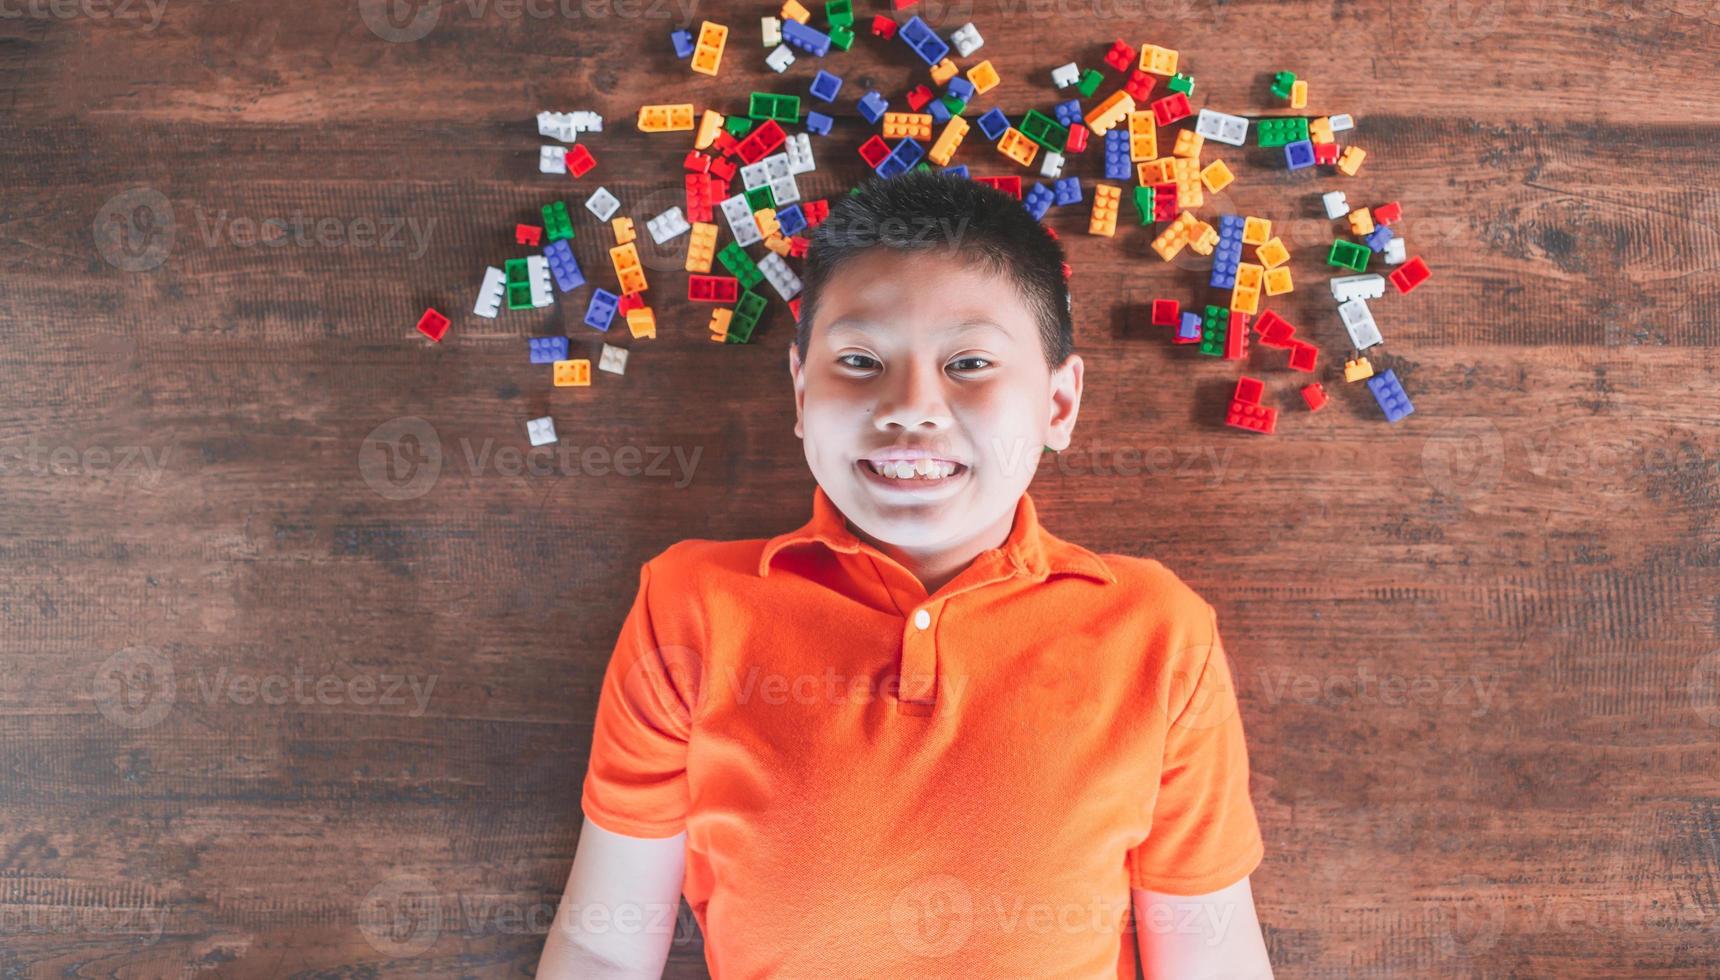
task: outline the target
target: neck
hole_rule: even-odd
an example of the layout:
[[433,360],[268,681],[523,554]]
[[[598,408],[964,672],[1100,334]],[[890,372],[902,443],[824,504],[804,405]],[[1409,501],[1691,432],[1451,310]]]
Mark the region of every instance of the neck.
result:
[[931,548],[903,547],[874,539],[849,522],[849,528],[858,538],[868,543],[909,571],[922,585],[928,595],[934,594],[968,567],[977,556],[988,550],[1001,547],[1007,540],[1013,528],[1015,513],[1013,507],[1002,518],[975,535],[959,543]]

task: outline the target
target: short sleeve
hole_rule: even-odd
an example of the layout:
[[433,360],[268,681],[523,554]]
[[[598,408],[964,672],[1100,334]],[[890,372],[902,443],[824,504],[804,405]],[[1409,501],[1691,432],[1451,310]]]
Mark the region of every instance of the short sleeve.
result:
[[[610,832],[636,837],[659,838],[672,836],[683,829],[688,807],[686,769],[689,738],[700,689],[700,656],[695,648],[664,641],[663,613],[653,610],[653,574],[650,562],[641,568],[639,590],[622,627],[602,680],[581,804],[586,817]],[[670,624],[670,640],[683,632]]]
[[1249,792],[1249,762],[1233,675],[1216,624],[1216,613],[1207,605],[1208,641],[1172,657],[1168,724],[1160,783],[1147,839],[1129,852],[1128,868],[1131,887],[1178,895],[1205,895],[1236,883],[1253,871],[1264,857],[1264,845]]

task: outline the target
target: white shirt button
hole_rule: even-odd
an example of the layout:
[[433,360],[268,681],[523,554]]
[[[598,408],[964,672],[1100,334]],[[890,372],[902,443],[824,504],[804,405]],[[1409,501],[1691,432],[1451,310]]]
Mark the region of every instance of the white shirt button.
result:
[[916,611],[913,618],[914,625],[919,629],[923,630],[929,627],[931,620],[931,616],[928,610],[922,608]]

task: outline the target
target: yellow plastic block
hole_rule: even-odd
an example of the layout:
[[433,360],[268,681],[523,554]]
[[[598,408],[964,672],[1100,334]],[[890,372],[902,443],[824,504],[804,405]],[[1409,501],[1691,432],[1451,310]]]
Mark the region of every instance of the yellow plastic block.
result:
[[1369,360],[1363,356],[1359,356],[1346,360],[1344,366],[1345,382],[1353,382],[1366,379],[1373,376],[1374,372]]
[[1311,142],[1318,144],[1330,144],[1335,142],[1329,117],[1319,117],[1309,121],[1309,132]]
[[635,227],[631,217],[619,216],[611,219],[612,228],[617,244],[625,244],[633,242],[636,237]]
[[1089,234],[1114,237],[1119,210],[1121,191],[1116,185],[1098,184],[1095,188],[1089,227]]
[[1159,75],[1168,76],[1176,74],[1179,55],[1177,51],[1153,45],[1143,45],[1140,50],[1139,59],[1140,70]]
[[976,95],[984,94],[1000,83],[1000,76],[989,59],[976,64],[967,70],[967,78],[974,86]]
[[712,267],[718,234],[718,227],[715,223],[701,222],[694,222],[691,227],[687,259],[685,265],[686,271],[704,274],[709,274]]
[[1121,121],[1130,113],[1136,110],[1136,103],[1126,90],[1119,90],[1108,97],[1098,106],[1087,114],[1084,120],[1094,136],[1102,136]]
[[644,271],[639,259],[636,244],[630,241],[610,249],[610,257],[623,293],[644,292],[648,287]]
[[1139,163],[1136,168],[1138,182],[1143,185],[1176,181],[1174,158],[1165,157]]
[[1234,176],[1225,163],[1221,160],[1215,159],[1201,171],[1201,181],[1209,192],[1217,193],[1234,182]]
[[962,117],[952,115],[942,132],[927,153],[928,158],[934,163],[940,166],[948,166],[951,159],[970,129],[970,124]]
[[1271,238],[1271,220],[1255,217],[1246,217],[1243,232],[1243,243],[1250,245],[1263,245]]
[[637,124],[640,131],[651,133],[692,130],[694,126],[694,108],[692,104],[642,105],[639,110]]
[[718,307],[713,310],[709,324],[710,338],[713,342],[724,343],[732,319],[733,309],[728,307]]
[[1290,103],[1292,108],[1305,108],[1307,103],[1307,82],[1304,80],[1297,80],[1292,84],[1291,99]]
[[1360,208],[1351,211],[1348,215],[1348,221],[1352,234],[1359,236],[1365,236],[1372,233],[1376,227],[1372,218],[1370,209]]
[[1264,272],[1263,267],[1257,264],[1244,262],[1238,264],[1235,280],[1235,288],[1243,290],[1257,290],[1261,288]]
[[1172,151],[1174,156],[1198,160],[1201,154],[1204,143],[1204,137],[1195,131],[1186,129],[1179,131]]
[[1265,291],[1268,296],[1275,296],[1293,292],[1293,285],[1291,271],[1288,266],[1281,266],[1267,271],[1264,278]]
[[1230,304],[1231,310],[1252,315],[1258,312],[1260,293],[1259,288],[1249,289],[1242,289],[1240,281],[1234,290]]
[[950,58],[946,57],[937,64],[930,67],[930,75],[937,86],[943,86],[959,73],[959,68]]
[[1197,174],[1190,181],[1178,183],[1178,209],[1182,210],[1198,208],[1204,205],[1204,191]]
[[1037,144],[1013,127],[1008,127],[996,145],[1002,154],[1023,166],[1031,166],[1039,148]]
[[695,149],[706,149],[714,143],[717,133],[722,131],[725,118],[721,113],[708,109],[703,111],[697,129],[694,143]]
[[1366,156],[1366,151],[1353,145],[1345,148],[1338,161],[1337,167],[1340,171],[1348,176],[1356,176]]
[[808,9],[796,0],[785,0],[779,12],[779,17],[785,20],[793,20],[806,25],[811,17]]
[[552,375],[553,385],[557,387],[589,386],[591,382],[591,363],[589,359],[556,360],[552,366]]
[[780,234],[780,223],[776,217],[777,211],[771,208],[761,208],[752,213],[755,223],[761,235],[767,239],[774,235]]
[[773,233],[767,236],[763,243],[767,249],[781,256],[786,258],[792,246],[788,238],[781,234],[779,226]]
[[882,131],[885,139],[911,138],[922,141],[930,139],[933,122],[933,117],[929,114],[916,113],[886,112],[882,119]]
[[1136,111],[1128,113],[1127,120],[1129,135],[1130,157],[1132,162],[1152,160],[1158,157],[1156,127],[1151,113],[1147,111]]
[[1194,232],[1190,235],[1189,246],[1196,253],[1203,256],[1211,255],[1219,241],[1219,234],[1211,225],[1203,221],[1197,221],[1194,227]]
[[656,339],[656,326],[653,312],[648,306],[628,310],[626,314],[627,323],[631,334],[634,339]]
[[1259,246],[1257,250],[1257,257],[1265,268],[1273,269],[1283,265],[1289,261],[1290,254],[1287,248],[1277,236]]
[[1152,247],[1164,261],[1170,261],[1188,244],[1190,239],[1196,232],[1196,226],[1201,223],[1191,214],[1185,211],[1179,214],[1151,243]]
[[704,20],[701,25],[690,66],[693,71],[713,77],[717,75],[729,30],[726,26]]

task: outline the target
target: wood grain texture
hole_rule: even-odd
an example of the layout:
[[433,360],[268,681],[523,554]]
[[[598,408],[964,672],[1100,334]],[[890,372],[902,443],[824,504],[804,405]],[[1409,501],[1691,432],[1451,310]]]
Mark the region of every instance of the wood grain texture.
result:
[[[530,973],[573,854],[596,686],[643,561],[680,538],[769,536],[803,520],[813,487],[792,429],[785,311],[775,302],[753,346],[717,348],[704,339],[705,311],[659,294],[659,340],[635,344],[628,375],[570,392],[524,362],[522,337],[562,331],[596,349],[572,306],[479,320],[468,313],[483,266],[517,254],[509,231],[558,190],[573,203],[582,265],[605,271],[604,231],[577,203],[602,182],[639,222],[678,201],[681,139],[630,132],[638,103],[679,100],[739,112],[748,89],[801,92],[816,67],[804,57],[780,80],[763,69],[756,22],[768,5],[450,3],[422,40],[389,43],[367,25],[370,1],[288,4],[14,5],[0,21],[0,261],[0,568],[0,973],[9,976],[506,976]],[[1202,105],[1260,114],[1272,69],[1309,78],[1314,108],[1356,113],[1369,160],[1356,180],[1285,174],[1261,150],[1216,148],[1241,178],[1215,207],[1276,218],[1300,286],[1283,311],[1319,342],[1332,405],[1302,413],[1280,352],[1256,350],[1249,363],[1285,414],[1271,439],[1219,425],[1237,368],[1172,347],[1143,318],[1153,296],[1204,297],[1203,262],[1159,263],[1142,231],[1089,239],[1085,206],[1049,217],[1070,247],[1088,389],[1075,446],[1042,469],[1033,489],[1049,528],[1096,550],[1159,557],[1217,606],[1240,688],[1268,857],[1253,880],[1279,977],[1720,976],[1720,265],[1719,13],[1705,0],[1028,3],[923,3],[939,28],[976,21],[1006,82],[979,105],[1050,109],[1049,69],[1071,58],[1095,66],[1114,36],[1181,48]],[[1333,378],[1345,337],[1325,292],[1318,191],[1340,185],[1358,202],[1402,200],[1407,238],[1435,279],[1375,307],[1416,414],[1388,427],[1366,391]],[[859,91],[899,92],[920,77],[903,50],[865,38],[829,66],[848,80],[807,196],[840,194],[852,179]],[[543,108],[603,111],[598,170],[574,188],[537,174],[532,114]],[[720,79],[693,77],[672,56],[666,32],[708,16],[733,28]],[[520,471],[524,420],[551,412],[574,454],[547,474]],[[441,447],[440,475],[417,496],[377,492],[365,476]],[[150,200],[173,222],[114,251],[97,229]],[[686,910],[667,976],[705,976],[701,940]],[[455,316],[447,341],[427,346],[411,325],[430,303]],[[959,157],[986,174],[1008,169],[974,134]],[[250,236],[271,219],[307,239],[260,245]],[[643,245],[648,270],[678,270],[681,251]],[[675,293],[681,274],[661,271],[653,292]]]

